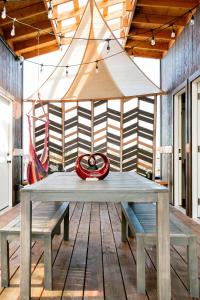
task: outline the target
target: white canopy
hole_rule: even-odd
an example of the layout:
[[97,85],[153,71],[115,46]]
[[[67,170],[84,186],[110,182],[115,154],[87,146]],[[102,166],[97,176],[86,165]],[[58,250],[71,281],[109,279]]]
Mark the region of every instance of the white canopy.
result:
[[[90,0],[87,4],[83,15],[81,21],[72,41],[59,64],[60,67],[55,68],[53,72],[40,88],[40,98],[43,100],[86,100],[130,98],[147,95],[161,94],[162,92],[138,67],[126,53],[111,31],[93,0]],[[37,99],[37,92],[28,99]],[[108,42],[105,40],[109,40],[110,52],[107,51]],[[96,65],[98,62],[98,72],[96,72]],[[68,76],[65,75],[68,70]]]

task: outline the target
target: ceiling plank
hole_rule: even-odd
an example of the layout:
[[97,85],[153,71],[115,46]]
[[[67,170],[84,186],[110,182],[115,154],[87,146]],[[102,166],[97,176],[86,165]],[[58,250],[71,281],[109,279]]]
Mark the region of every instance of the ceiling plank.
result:
[[[42,14],[47,13],[47,12],[43,3],[43,2],[36,4],[22,8],[19,10],[11,11],[9,12],[9,16],[12,18],[16,18],[16,19],[21,21],[29,18],[33,18],[35,16]],[[4,26],[12,23],[13,22],[11,19],[7,18],[5,19],[0,19],[0,26]]]
[[150,15],[140,14],[136,14],[133,19],[132,23],[133,25],[138,23],[142,24],[146,24],[151,25],[149,24],[157,25],[161,25],[173,23],[176,26],[186,26],[188,21],[186,16],[179,18],[178,19],[171,16],[161,15]]
[[[24,52],[33,50],[38,48],[38,39],[36,38],[32,38],[34,39],[29,39],[24,41],[16,42],[13,43],[14,50],[17,52],[24,51]],[[39,43],[39,47],[42,47],[42,44],[48,45],[52,45],[52,44],[56,43],[56,41],[54,35],[45,34],[47,35],[40,36]]]
[[[43,55],[48,53],[53,52],[58,50],[58,46],[56,43],[55,45],[47,46],[42,47],[44,48],[40,48],[39,53],[40,51],[40,55]],[[21,51],[21,56],[22,54],[25,59],[29,59],[37,56],[38,54],[38,50],[37,49],[27,52],[25,52]]]
[[[141,39],[150,38],[152,34],[152,33],[148,31],[148,33],[146,28],[134,28],[132,27],[129,32],[129,37],[131,37],[135,39]],[[156,29],[154,32],[155,38],[159,40],[172,40],[171,35],[171,29],[164,29],[166,30],[158,31],[156,33]]]
[[153,46],[151,45],[149,41],[136,41],[128,40],[126,44],[126,48],[141,48],[153,50],[163,51],[167,51],[169,48],[169,44],[168,42],[158,43],[158,42]]
[[[55,10],[53,13],[53,19],[57,19],[57,21],[60,21],[65,20],[70,18],[79,16],[83,14],[85,7],[84,5],[77,10],[74,9],[67,12],[63,12],[58,14]],[[101,9],[105,9],[107,7],[121,3],[125,2],[121,0],[110,0],[108,1],[102,1],[97,3],[98,8]],[[120,11],[121,12],[120,17],[122,13],[122,12]]]
[[[4,37],[9,41],[20,41],[20,40],[32,38],[37,35],[38,31],[38,30],[35,29],[27,26],[21,26],[17,27],[16,25],[16,33],[14,37],[13,38],[10,34],[10,28],[5,30],[4,31]],[[31,24],[35,27],[37,27],[41,29],[40,32],[41,35],[48,32],[52,32],[52,28],[51,24],[49,20],[44,20],[44,21],[36,23],[37,24]]]
[[163,53],[159,51],[155,51],[155,50],[153,51],[145,49],[141,49],[137,48],[138,49],[130,49],[126,52],[131,56],[132,55],[136,57],[142,57],[149,58],[162,59],[163,55]]
[[188,9],[192,8],[199,3],[197,2],[199,1],[191,0],[186,0],[188,1],[182,0],[175,0],[177,1],[169,0],[161,0],[157,1],[153,0],[138,0],[138,2],[137,6],[140,7],[147,7],[164,8],[183,8]]

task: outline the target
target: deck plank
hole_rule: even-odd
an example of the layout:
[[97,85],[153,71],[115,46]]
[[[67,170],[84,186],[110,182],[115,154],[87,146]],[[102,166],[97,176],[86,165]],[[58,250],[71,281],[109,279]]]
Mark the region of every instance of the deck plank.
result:
[[104,300],[104,289],[103,266],[103,262],[101,242],[101,233],[100,212],[99,203],[93,203],[92,205],[91,218],[88,250],[87,264],[86,273],[84,293],[84,300],[91,300],[91,298],[95,298],[99,300]]
[[[113,300],[157,300],[156,283],[156,250],[154,246],[147,249],[146,264],[146,295],[137,294],[136,285],[136,263],[135,259],[136,249],[134,239],[129,239],[128,243],[121,243],[121,211],[120,204],[107,203],[76,203],[70,204],[70,241],[63,241],[62,236],[55,236],[53,243],[53,273],[54,291],[46,291],[43,287],[44,274],[43,257],[43,247],[42,242],[38,241],[33,243],[32,251],[33,255],[32,262],[32,295],[34,300],[41,300],[80,299],[89,300],[93,299],[102,300],[106,299]],[[172,300],[191,300],[188,293],[187,272],[187,261],[186,250],[182,247],[175,247],[171,246],[171,253],[172,295]],[[4,289],[0,289],[0,300],[19,300],[19,256],[20,250],[18,241],[11,241],[10,246],[11,280],[11,287]],[[198,257],[200,266],[200,225],[181,213],[174,208],[170,210],[197,234],[198,240]],[[18,213],[19,209],[19,205],[12,209],[7,209],[5,213],[0,215],[0,227],[6,225],[14,215]]]
[[126,297],[125,291],[123,283],[123,279],[121,274],[121,270],[119,265],[117,253],[111,226],[107,208],[107,204],[101,202],[100,207],[101,228],[102,242],[103,258],[104,274],[105,296],[106,299],[124,300]]
[[108,210],[110,219],[116,247],[117,251],[122,274],[126,292],[127,298],[129,300],[146,300],[148,299],[146,295],[141,295],[137,293],[136,286],[136,264],[135,259],[132,253],[128,243],[125,243],[121,242],[121,222],[115,206],[114,203],[108,203]]
[[90,227],[91,205],[90,203],[85,203],[84,206],[83,211],[80,222],[80,225],[78,229],[77,238],[75,242],[74,250],[72,256],[69,269],[62,297],[63,300],[75,300],[82,299],[83,297],[84,283],[86,263],[87,258],[88,238],[89,231]]

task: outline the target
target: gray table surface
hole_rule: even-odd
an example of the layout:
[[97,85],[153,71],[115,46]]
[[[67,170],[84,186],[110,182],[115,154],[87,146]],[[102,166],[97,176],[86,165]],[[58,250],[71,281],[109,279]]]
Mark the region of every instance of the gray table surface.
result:
[[132,202],[157,202],[157,269],[158,291],[158,299],[167,300],[171,299],[170,264],[169,222],[169,212],[168,189],[153,182],[141,176],[134,172],[110,172],[108,176],[102,181],[85,181],[80,179],[75,172],[68,173],[62,172],[58,172],[50,175],[46,178],[32,185],[24,187],[21,192],[21,224],[22,228],[21,233],[21,264],[20,297],[23,300],[30,299],[31,275],[31,225],[32,215],[31,213],[32,201],[52,201],[87,202],[121,202],[125,201]]

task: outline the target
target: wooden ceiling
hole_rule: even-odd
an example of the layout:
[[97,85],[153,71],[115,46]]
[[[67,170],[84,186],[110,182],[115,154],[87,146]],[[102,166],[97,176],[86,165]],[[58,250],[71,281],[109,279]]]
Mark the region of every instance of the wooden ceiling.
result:
[[[137,56],[157,58],[162,58],[173,44],[175,39],[171,38],[171,29],[169,26],[172,19],[182,15],[197,4],[199,0],[161,0],[157,1],[151,0],[97,0],[98,6],[108,24],[118,38],[121,37],[121,41],[128,54]],[[6,40],[9,45],[17,55],[21,55],[25,58],[30,58],[38,55],[38,47],[40,55],[53,51],[58,50],[60,42],[58,35],[61,33],[66,36],[72,36],[76,30],[84,10],[87,0],[53,0],[53,14],[52,19],[48,19],[48,14],[49,0],[6,0],[6,9],[8,17],[5,19],[0,18],[0,35]],[[176,37],[179,35],[191,18],[191,13],[177,19],[173,22],[176,33]],[[15,22],[15,37],[10,34],[13,22],[9,17],[16,18],[18,22]],[[149,40],[152,34],[151,29],[154,29],[154,34],[156,42],[155,46],[151,46]],[[71,39],[61,39],[62,44],[68,44]],[[0,0],[0,11],[2,11],[4,2]],[[39,44],[38,41],[38,32],[37,28],[39,28]],[[163,27],[164,24],[169,24]]]
[[[135,1],[133,18],[132,18],[125,46],[126,51],[131,55],[142,57],[162,59],[170,48],[174,43],[177,38],[181,33],[190,20],[195,11],[194,7],[198,5],[199,1],[197,0],[139,0]],[[154,36],[155,40],[155,45],[152,46],[150,42],[152,35]],[[175,34],[175,38],[171,38],[171,33],[174,28]]]

